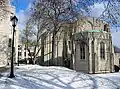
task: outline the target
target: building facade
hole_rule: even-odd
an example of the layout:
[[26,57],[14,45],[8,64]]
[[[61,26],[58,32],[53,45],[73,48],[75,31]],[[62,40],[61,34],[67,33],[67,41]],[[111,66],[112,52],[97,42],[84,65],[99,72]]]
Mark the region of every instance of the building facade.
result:
[[73,65],[74,63],[74,69],[78,71],[82,71],[88,73],[98,73],[109,72],[113,72],[114,70],[114,52],[112,48],[113,48],[112,45],[112,37],[110,31],[109,24],[108,24],[105,22],[104,21],[93,18],[88,18],[86,21],[87,24],[84,25],[85,29],[78,33],[75,33],[74,41],[75,43],[74,42],[75,46],[74,47],[75,55],[74,55],[75,57]]
[[120,48],[119,48],[116,46],[114,46],[114,65],[115,65],[120,68]]
[[[75,59],[74,66],[75,70],[79,71],[83,71],[89,73],[94,73],[109,72],[113,72],[114,60],[114,52],[112,50],[112,46],[110,38],[112,38],[109,36],[111,36],[110,34],[105,32],[101,30],[90,30],[80,33],[75,34],[75,38],[74,43],[75,41],[75,48],[74,46],[75,52]],[[85,37],[80,36],[82,33]]]
[[[13,29],[12,26],[10,19],[12,15],[13,16],[15,13],[15,7],[11,6],[10,1],[11,0],[0,0],[0,40],[1,38],[0,43],[0,65],[4,65],[4,66],[8,64],[9,64],[11,57],[11,47],[12,47],[11,45],[12,37],[12,33]],[[16,30],[15,37],[15,47],[14,45],[15,49],[15,53],[19,53],[17,51],[17,45],[18,41],[17,43],[18,39],[17,40],[18,36],[18,30]],[[18,54],[14,54],[17,55],[14,57],[16,62],[17,58]]]
[[73,23],[68,23],[63,26],[60,31],[56,34],[55,41],[55,46],[54,44],[55,51],[54,55],[55,57],[53,61],[52,56],[52,35],[53,34],[49,33],[43,37],[45,39],[41,38],[41,49],[37,58],[38,58],[36,62],[37,64],[48,65],[48,66],[52,64],[52,65],[59,66],[64,66],[73,69],[77,71],[81,71],[87,73],[98,73],[109,72],[113,72],[114,60],[114,53],[112,49],[112,38],[109,26],[109,24],[108,24],[102,20],[94,18],[89,17],[85,17]]

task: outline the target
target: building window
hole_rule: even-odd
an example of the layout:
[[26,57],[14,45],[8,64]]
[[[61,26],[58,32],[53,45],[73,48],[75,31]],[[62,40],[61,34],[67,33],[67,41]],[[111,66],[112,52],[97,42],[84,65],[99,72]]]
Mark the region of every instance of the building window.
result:
[[26,46],[24,49],[25,50],[27,50]]
[[94,53],[94,41],[92,41],[91,44],[91,51],[93,55]]
[[107,24],[105,24],[104,27],[104,31],[108,32]]
[[80,59],[85,59],[85,43],[81,43],[80,46]]
[[105,59],[105,45],[102,41],[100,44],[100,57],[103,59]]
[[21,52],[18,52],[18,56],[21,56]]
[[21,46],[19,44],[18,46],[18,50],[21,50]]
[[69,50],[71,50],[71,43],[72,45],[71,41],[68,41]]
[[24,56],[26,56],[26,52],[24,52]]
[[11,43],[12,39],[10,37],[9,40],[8,47],[11,47]]

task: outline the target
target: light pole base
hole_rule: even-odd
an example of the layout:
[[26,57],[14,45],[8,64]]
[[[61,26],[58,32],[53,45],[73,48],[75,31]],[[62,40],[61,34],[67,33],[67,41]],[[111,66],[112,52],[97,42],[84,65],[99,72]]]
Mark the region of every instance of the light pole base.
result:
[[15,76],[10,74],[11,75],[7,77],[9,78],[15,78]]

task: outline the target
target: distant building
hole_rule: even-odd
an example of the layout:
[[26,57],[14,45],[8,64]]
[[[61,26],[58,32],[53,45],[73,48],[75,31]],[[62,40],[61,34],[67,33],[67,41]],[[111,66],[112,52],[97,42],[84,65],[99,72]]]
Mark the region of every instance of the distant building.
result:
[[114,65],[118,66],[120,69],[120,48],[119,48],[116,46],[114,46]]
[[[12,0],[0,0],[0,65],[4,65],[4,66],[8,64],[9,62],[10,64],[11,54],[11,45],[12,37],[11,39],[12,35],[12,32],[13,30],[10,19],[13,14],[15,14],[15,7],[11,6],[10,1]],[[18,29],[16,29],[15,38],[15,55],[14,53],[15,57],[14,57],[15,59],[15,63],[17,60],[18,52],[17,52],[18,34]]]
[[20,44],[18,46],[18,59],[19,63],[25,63],[23,64],[29,63],[30,59],[29,61],[30,58],[29,53],[26,47],[24,46],[26,45]]

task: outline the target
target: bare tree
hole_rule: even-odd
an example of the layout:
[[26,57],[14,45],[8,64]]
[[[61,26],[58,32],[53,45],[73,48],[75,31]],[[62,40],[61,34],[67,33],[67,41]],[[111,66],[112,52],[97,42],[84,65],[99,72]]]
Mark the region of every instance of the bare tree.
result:
[[47,31],[43,32],[43,30],[48,29],[47,26],[48,24],[46,20],[44,18],[44,20],[41,18],[36,19],[35,13],[34,15],[32,14],[30,19],[27,21],[26,26],[26,27],[22,32],[23,35],[21,36],[22,40],[21,38],[23,45],[24,43],[29,53],[30,58],[31,57],[33,65],[34,64],[35,64],[36,59],[37,61],[36,57],[38,56],[38,54],[40,51],[42,47],[41,44],[41,38],[44,39],[45,39],[45,35],[47,34]]
[[[87,3],[83,2],[82,1],[84,7],[80,9],[79,8],[79,13],[78,10],[73,3],[72,0],[36,0],[36,1],[33,6],[32,11],[33,9],[33,14],[35,15],[37,19],[40,18],[47,19],[47,21],[49,25],[51,28],[52,29],[48,29],[51,33],[52,31],[52,60],[54,60],[55,54],[55,39],[57,32],[59,32],[61,28],[63,25],[64,24],[67,22],[75,22],[73,21],[77,20],[78,15],[81,15],[81,13],[86,11],[88,10],[87,7],[84,6]],[[83,11],[83,8],[87,8],[85,9]],[[41,12],[43,13],[41,16]],[[54,64],[53,62],[52,64]]]
[[[38,47],[39,45],[40,40],[43,35],[43,33],[46,34],[49,32],[52,33],[52,60],[54,60],[55,54],[55,39],[58,32],[59,32],[66,22],[73,23],[77,20],[79,19],[77,18],[82,18],[82,15],[88,15],[90,11],[90,7],[99,2],[100,3],[104,3],[105,5],[105,9],[100,17],[106,20],[106,18],[111,19],[108,21],[110,21],[114,24],[116,24],[117,20],[117,18],[119,15],[118,9],[116,7],[120,6],[118,5],[119,1],[118,0],[112,1],[114,0],[96,0],[98,1],[92,0],[35,0],[31,9],[31,12],[32,14],[30,19],[32,20],[28,23],[32,26],[31,32],[35,34],[32,35],[33,39],[35,36],[37,40],[35,42],[35,39],[32,45],[34,45],[34,60],[39,50],[36,54],[37,48],[37,47],[41,49],[41,47]],[[115,16],[112,12],[113,11],[118,13]],[[52,64],[54,64],[53,62]]]
[[[119,26],[120,20],[119,21],[120,15],[120,11],[119,13],[120,7],[120,1],[118,0],[96,0],[98,1],[94,0],[96,1],[92,3],[91,6],[93,6],[93,8],[96,3],[103,4],[104,10],[100,16],[99,15],[98,19],[102,19],[109,23],[111,26]],[[77,0],[79,1],[81,0]]]

